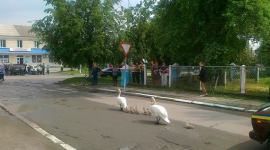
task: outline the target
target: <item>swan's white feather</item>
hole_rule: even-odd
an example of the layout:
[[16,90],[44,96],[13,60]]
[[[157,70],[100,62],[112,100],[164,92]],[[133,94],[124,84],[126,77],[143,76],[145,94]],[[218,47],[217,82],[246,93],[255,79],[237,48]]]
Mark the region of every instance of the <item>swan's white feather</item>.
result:
[[127,105],[126,98],[124,97],[117,97],[117,102],[123,109],[127,107]]
[[150,109],[155,116],[158,116],[164,120],[168,123],[170,123],[169,119],[168,118],[168,114],[166,110],[163,106],[157,105],[150,105]]

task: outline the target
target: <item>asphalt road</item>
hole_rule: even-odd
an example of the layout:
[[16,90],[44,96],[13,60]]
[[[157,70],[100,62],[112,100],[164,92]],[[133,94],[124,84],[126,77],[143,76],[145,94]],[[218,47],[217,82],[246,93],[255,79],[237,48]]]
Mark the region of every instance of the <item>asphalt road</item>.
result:
[[[155,125],[155,116],[149,116],[132,114],[119,111],[119,107],[116,102],[117,94],[100,92],[95,90],[91,91],[80,90],[72,87],[64,87],[53,83],[72,76],[57,74],[53,74],[49,76],[26,76],[6,77],[4,82],[0,82],[1,90],[1,96],[0,101],[10,109],[23,116],[43,129],[78,150],[129,150],[133,149],[144,150],[155,150],[159,149],[164,150],[170,149],[189,150],[261,150],[265,149],[265,144],[261,145],[257,142],[252,140],[248,137],[248,132],[252,129],[249,118],[250,114],[214,108],[157,100],[157,104],[164,106],[167,109],[171,123],[169,124],[162,120],[160,125]],[[141,111],[143,107],[149,108],[150,104],[150,99],[132,96],[125,96],[128,102],[128,106],[137,106]],[[195,129],[188,129],[184,128],[187,122],[195,126]],[[21,134],[27,134],[22,132]]]

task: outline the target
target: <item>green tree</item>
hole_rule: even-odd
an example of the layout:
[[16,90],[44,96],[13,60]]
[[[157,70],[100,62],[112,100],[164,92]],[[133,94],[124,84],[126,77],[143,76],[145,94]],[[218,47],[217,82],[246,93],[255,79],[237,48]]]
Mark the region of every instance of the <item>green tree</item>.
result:
[[134,61],[139,61],[143,59],[143,58],[148,60],[150,59],[149,54],[151,49],[153,49],[152,45],[149,39],[153,38],[152,37],[151,30],[151,16],[153,13],[153,9],[155,5],[155,0],[144,0],[138,4],[134,7],[131,7],[127,9],[125,9],[126,25],[127,27],[125,31],[125,40],[131,43],[132,47],[130,51],[129,56]]
[[241,58],[245,57],[248,47],[249,40],[259,41],[266,37],[269,33],[269,0],[226,0],[222,1],[210,0],[176,0],[172,1],[166,0],[161,0],[158,5],[157,11],[154,21],[158,29],[156,32],[156,42],[161,51],[161,55],[169,57],[172,62],[177,62],[182,65],[196,65],[200,61],[205,61],[207,65],[227,65],[233,62],[239,62]]
[[76,67],[80,64],[86,64],[91,69],[93,63],[103,63],[113,57],[117,41],[116,40],[118,30],[117,14],[113,7],[120,0],[104,0],[103,3],[99,0],[78,0],[74,1],[62,0],[47,0],[47,5],[51,5],[53,7],[44,11],[49,14],[42,19],[35,21],[31,31],[37,34],[41,42],[45,44],[43,48],[51,53],[56,60],[72,67]]

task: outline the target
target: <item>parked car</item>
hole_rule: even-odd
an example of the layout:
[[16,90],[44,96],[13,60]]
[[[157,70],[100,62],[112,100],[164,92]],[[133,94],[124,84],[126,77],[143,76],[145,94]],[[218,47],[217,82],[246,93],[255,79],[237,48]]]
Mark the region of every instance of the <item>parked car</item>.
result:
[[[34,74],[38,74],[37,67],[37,65],[31,65],[31,73]],[[42,68],[41,66],[41,72],[40,70],[39,74],[42,74]]]
[[19,64],[13,64],[12,67],[11,75],[19,74],[24,75],[24,67],[26,66]]
[[[112,69],[114,68],[104,68],[106,69],[102,69],[99,73],[99,74],[101,77],[105,77],[112,76]],[[121,72],[119,68],[118,76],[121,76]]]
[[267,140],[267,150],[270,150],[270,106],[266,106],[266,107],[260,109],[251,116],[251,120],[253,128],[253,130],[249,132],[249,134],[250,138],[261,143],[261,144]]

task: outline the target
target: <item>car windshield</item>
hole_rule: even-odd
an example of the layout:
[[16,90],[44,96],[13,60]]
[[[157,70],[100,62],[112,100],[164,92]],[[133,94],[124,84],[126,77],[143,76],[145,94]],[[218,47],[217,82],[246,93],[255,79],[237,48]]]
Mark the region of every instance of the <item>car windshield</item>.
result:
[[270,110],[270,106],[267,107],[261,110],[262,111],[269,111]]

